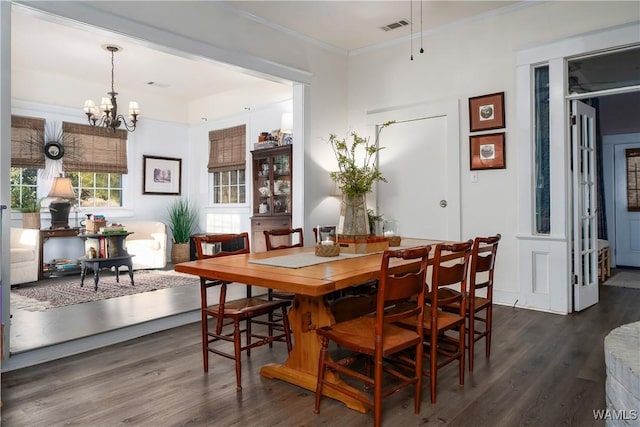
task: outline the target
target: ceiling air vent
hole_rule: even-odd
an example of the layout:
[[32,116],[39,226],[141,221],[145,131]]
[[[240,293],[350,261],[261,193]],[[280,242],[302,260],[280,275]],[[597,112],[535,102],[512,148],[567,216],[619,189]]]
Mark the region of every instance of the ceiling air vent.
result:
[[409,25],[409,21],[405,19],[401,19],[401,20],[392,23],[381,27],[382,30],[387,31],[396,30],[394,29],[400,28],[404,26]]

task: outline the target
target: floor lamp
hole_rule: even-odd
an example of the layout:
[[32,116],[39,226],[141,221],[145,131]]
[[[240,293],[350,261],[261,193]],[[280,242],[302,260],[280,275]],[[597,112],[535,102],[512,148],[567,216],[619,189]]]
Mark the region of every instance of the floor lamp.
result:
[[73,190],[70,178],[61,176],[54,178],[54,180],[52,188],[47,197],[56,198],[50,203],[49,207],[51,216],[51,229],[62,228],[69,228],[68,219],[71,206],[69,200],[75,200],[75,194]]

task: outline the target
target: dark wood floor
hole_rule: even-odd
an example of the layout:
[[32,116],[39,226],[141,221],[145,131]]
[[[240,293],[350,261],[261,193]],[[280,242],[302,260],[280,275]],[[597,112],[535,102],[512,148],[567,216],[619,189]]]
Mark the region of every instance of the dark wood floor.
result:
[[[265,363],[284,360],[286,352],[283,345],[255,349],[250,359],[243,358],[243,392],[236,393],[232,361],[211,355],[212,366],[208,375],[202,372],[199,325],[194,323],[83,354],[2,374],[2,423],[6,426],[113,426],[118,425],[153,426],[367,426],[372,424],[372,414],[359,414],[328,398],[323,399],[320,415],[313,415],[313,393],[289,384],[260,377],[259,368]],[[457,385],[457,368],[451,364],[439,373],[437,405],[430,405],[427,383],[424,388],[422,410],[418,417],[413,414],[411,392],[401,392],[387,399],[383,408],[383,423],[388,426],[446,425],[455,426],[552,426],[563,425],[584,426],[605,424],[594,419],[593,410],[605,409],[605,376],[603,341],[608,332],[620,325],[640,320],[640,290],[602,286],[599,304],[581,313],[565,316],[501,306],[495,308],[494,344],[490,361],[486,361],[478,348],[474,375],[468,375],[464,386]]]

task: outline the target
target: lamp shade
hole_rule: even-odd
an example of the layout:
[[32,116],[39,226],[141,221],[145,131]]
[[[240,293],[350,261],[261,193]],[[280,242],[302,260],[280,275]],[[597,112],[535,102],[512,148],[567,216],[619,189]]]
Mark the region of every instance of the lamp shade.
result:
[[49,191],[48,197],[64,199],[75,199],[75,194],[71,182],[70,178],[64,177],[55,177],[54,180],[53,185],[50,192]]

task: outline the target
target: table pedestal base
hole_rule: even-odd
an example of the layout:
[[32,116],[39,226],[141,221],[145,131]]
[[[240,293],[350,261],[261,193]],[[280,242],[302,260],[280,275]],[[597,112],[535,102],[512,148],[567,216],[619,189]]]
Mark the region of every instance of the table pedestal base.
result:
[[[318,364],[321,346],[321,339],[316,333],[315,328],[333,324],[334,320],[327,303],[325,297],[313,297],[301,295],[296,295],[289,313],[289,321],[293,335],[294,345],[285,364],[269,364],[261,367],[261,375],[267,378],[279,379],[302,387],[315,393],[317,384]],[[325,387],[322,394],[342,402],[349,408],[364,413],[370,409],[368,405],[341,392]],[[334,372],[327,372],[327,379],[349,389],[356,394],[367,395],[359,390],[347,385]]]

